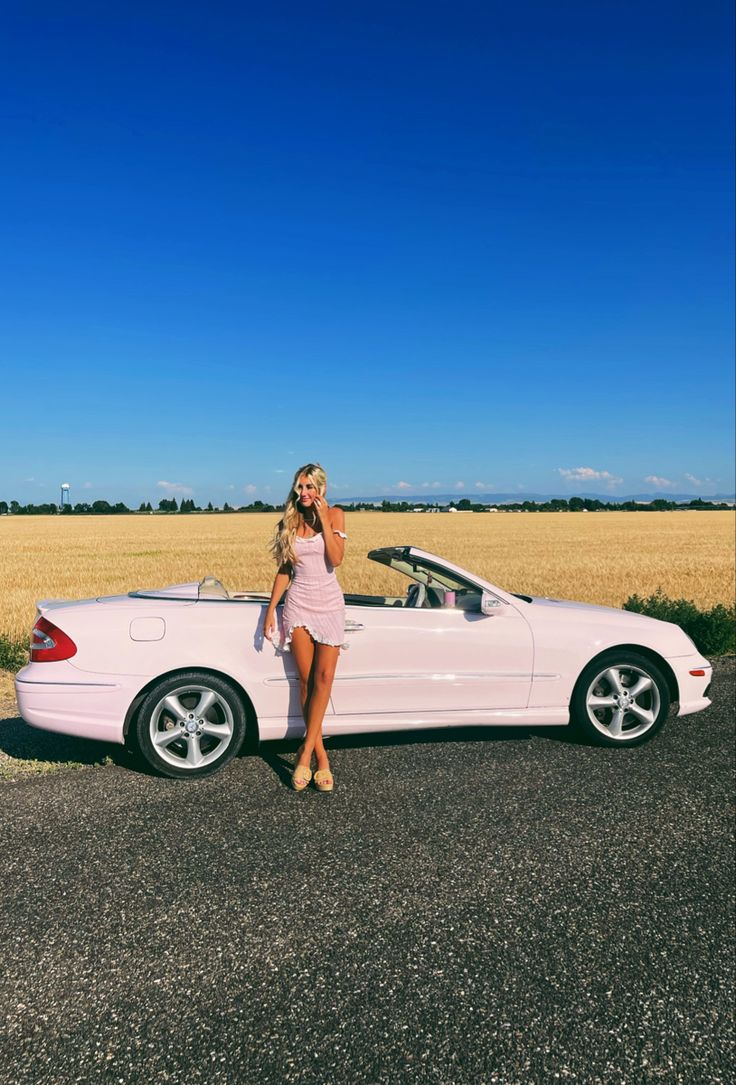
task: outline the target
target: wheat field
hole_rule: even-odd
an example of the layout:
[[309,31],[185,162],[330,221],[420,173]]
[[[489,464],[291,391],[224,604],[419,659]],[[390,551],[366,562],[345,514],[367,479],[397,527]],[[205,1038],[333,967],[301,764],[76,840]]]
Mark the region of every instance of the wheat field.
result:
[[[369,548],[411,543],[447,558],[508,590],[620,606],[634,592],[647,596],[660,586],[668,596],[690,598],[702,608],[734,600],[734,513],[729,511],[681,512],[419,514],[367,512],[346,512],[348,546],[338,577],[345,592],[403,594],[407,580],[366,558]],[[217,576],[230,589],[270,590],[275,569],[266,548],[277,514],[74,516],[0,517],[0,633],[26,639],[34,619],[36,600],[43,598],[83,598],[200,579],[208,573]]]

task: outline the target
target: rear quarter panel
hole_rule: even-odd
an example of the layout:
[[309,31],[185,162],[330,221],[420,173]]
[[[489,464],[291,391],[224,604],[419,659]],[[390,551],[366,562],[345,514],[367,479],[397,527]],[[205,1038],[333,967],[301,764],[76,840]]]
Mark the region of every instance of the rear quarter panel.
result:
[[[216,671],[232,678],[246,690],[259,717],[289,713],[290,690],[294,683],[290,681],[291,657],[279,657],[270,643],[263,641],[261,629],[266,605],[253,602],[173,601],[117,597],[66,612],[58,617],[59,626],[75,640],[79,650],[70,662],[75,669],[88,675],[115,675],[138,676],[140,689],[153,679],[174,670],[205,669]],[[165,627],[163,638],[151,640],[134,640],[131,635],[131,623],[156,628],[156,622],[140,623],[141,619],[161,619]],[[48,616],[54,621],[54,610]]]

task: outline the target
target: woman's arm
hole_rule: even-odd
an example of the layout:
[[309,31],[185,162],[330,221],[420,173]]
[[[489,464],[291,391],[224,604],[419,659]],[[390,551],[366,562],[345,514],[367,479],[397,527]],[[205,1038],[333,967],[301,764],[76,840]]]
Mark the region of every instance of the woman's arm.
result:
[[291,570],[288,563],[284,563],[280,567],[275,577],[268,609],[273,610],[280,602],[282,597],[289,584],[291,577]]
[[331,508],[327,506],[325,496],[320,496],[315,503],[322,524],[325,549],[328,560],[333,567],[340,565],[343,561],[345,546],[345,540],[335,532],[339,531],[344,532],[345,519],[344,512],[341,508]]
[[275,629],[275,610],[290,582],[290,567],[287,562],[280,567],[275,577],[270,600],[264,618],[264,628],[263,626],[264,637],[270,640]]

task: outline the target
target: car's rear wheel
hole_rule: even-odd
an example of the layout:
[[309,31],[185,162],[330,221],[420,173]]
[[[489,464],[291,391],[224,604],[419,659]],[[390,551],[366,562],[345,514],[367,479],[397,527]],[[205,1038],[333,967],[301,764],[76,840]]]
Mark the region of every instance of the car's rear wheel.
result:
[[578,679],[571,701],[571,719],[583,735],[600,745],[613,746],[636,746],[652,738],[662,727],[667,717],[670,705],[670,697],[667,682],[658,666],[645,656],[632,652],[611,650],[589,664]]
[[202,778],[218,771],[234,757],[242,745],[246,732],[245,708],[237,692],[224,679],[203,671],[188,671],[163,679],[151,689],[141,705],[137,716],[136,735],[141,753],[152,768],[162,775],[182,779]]

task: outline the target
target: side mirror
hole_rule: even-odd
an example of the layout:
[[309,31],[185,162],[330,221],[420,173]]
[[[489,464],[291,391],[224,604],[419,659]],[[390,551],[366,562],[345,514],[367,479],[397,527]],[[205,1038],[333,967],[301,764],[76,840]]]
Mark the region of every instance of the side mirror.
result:
[[483,591],[481,598],[481,613],[487,616],[501,616],[503,613],[503,603],[498,599],[487,591]]

